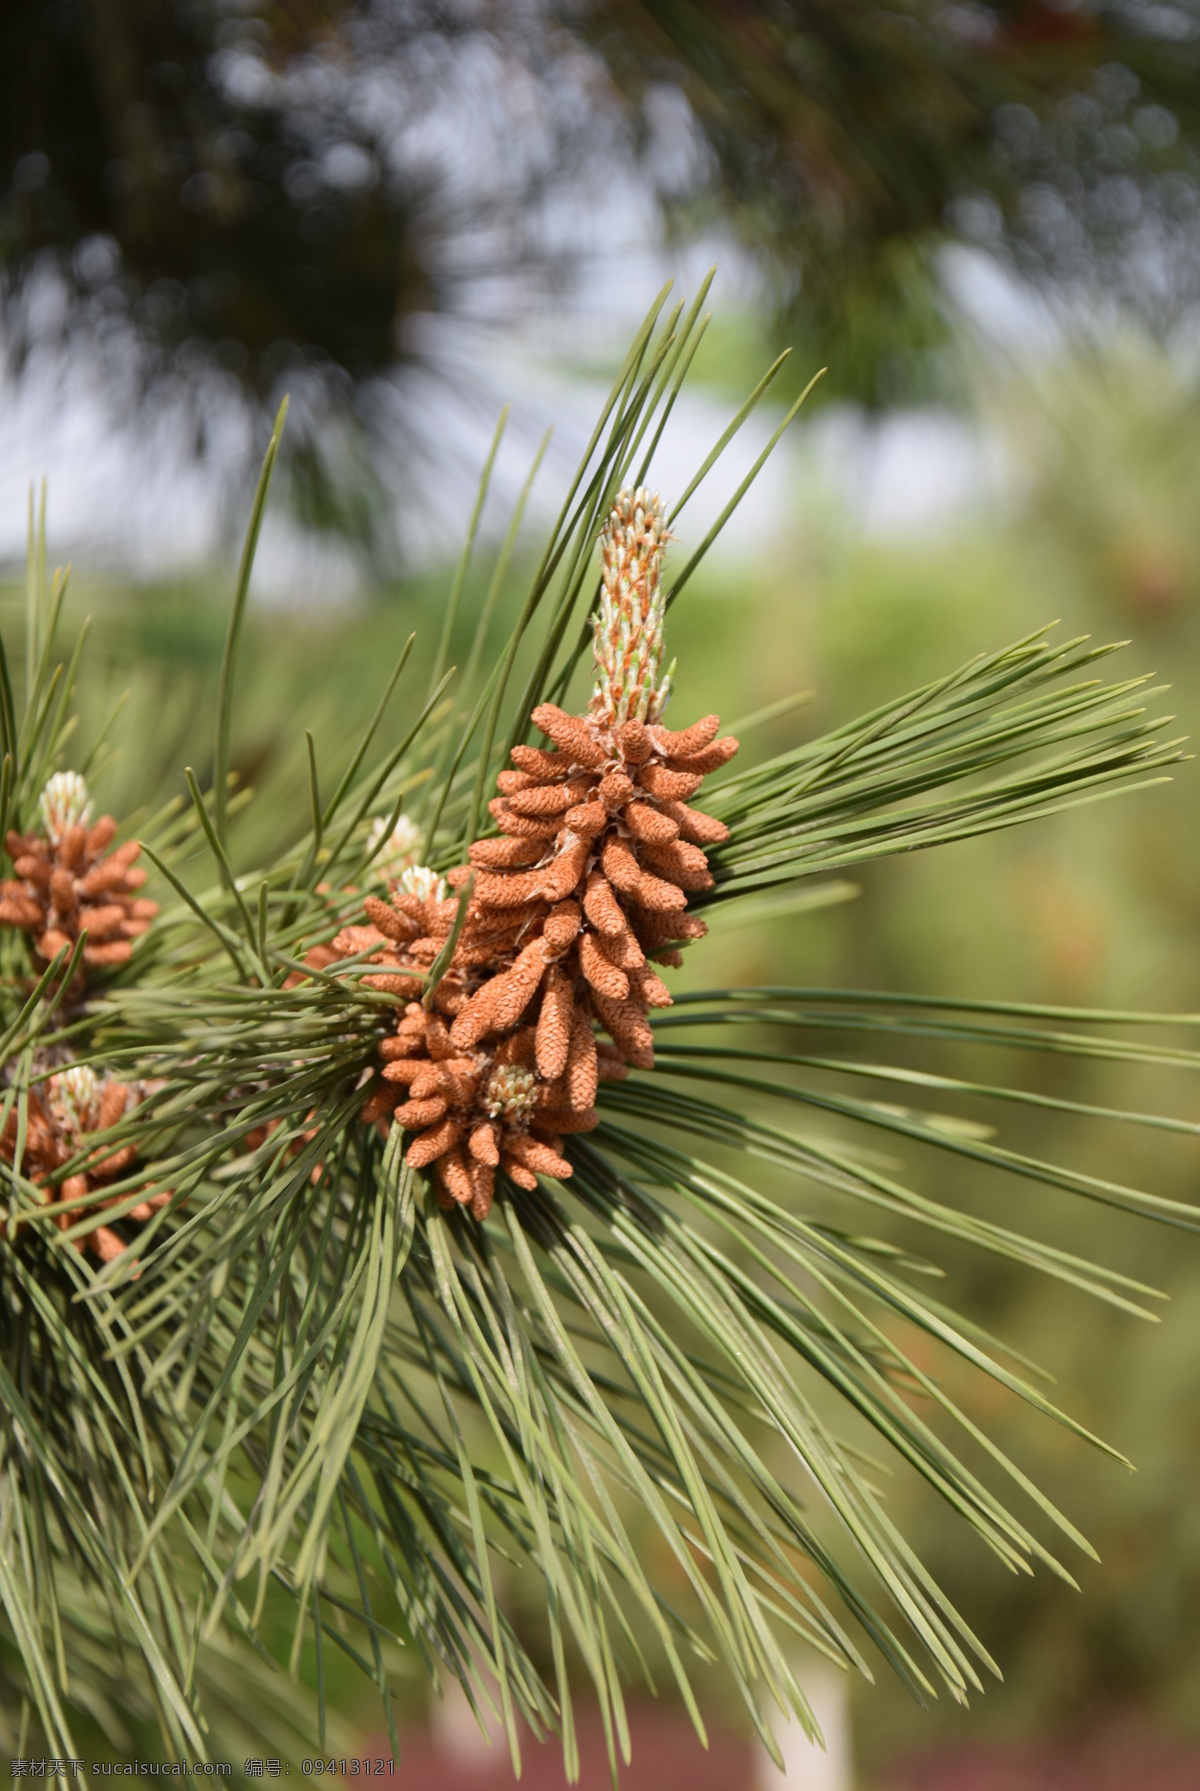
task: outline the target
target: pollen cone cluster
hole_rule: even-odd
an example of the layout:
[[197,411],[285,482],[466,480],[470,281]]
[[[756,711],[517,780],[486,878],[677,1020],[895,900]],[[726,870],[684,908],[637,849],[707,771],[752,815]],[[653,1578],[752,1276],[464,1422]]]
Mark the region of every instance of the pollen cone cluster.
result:
[[[116,1081],[102,1081],[89,1066],[71,1065],[28,1092],[28,1123],[21,1164],[22,1173],[40,1190],[47,1205],[68,1202],[106,1186],[127,1173],[137,1158],[137,1146],[130,1143],[99,1157],[55,1184],[51,1178],[84,1148],[90,1134],[107,1131],[138,1104],[138,1089]],[[77,1251],[90,1250],[106,1263],[125,1251],[126,1241],[110,1226],[101,1226],[73,1242]],[[0,1137],[0,1158],[11,1165],[14,1161],[18,1136],[18,1116],[14,1106]],[[143,1222],[171,1198],[170,1192],[158,1192],[132,1208],[125,1217]],[[59,1229],[64,1231],[84,1216],[86,1208],[70,1208],[54,1215]],[[128,1197],[123,1192],[95,1203],[107,1207]]]
[[435,890],[422,900],[401,885],[389,903],[367,898],[368,927],[347,929],[335,943],[344,951],[370,951],[383,970],[373,983],[412,998],[395,1037],[383,1041],[383,1071],[363,1115],[381,1121],[389,1112],[414,1135],[406,1160],[415,1167],[433,1166],[444,1205],[463,1204],[482,1219],[491,1206],[496,1168],[531,1190],[539,1172],[565,1179],[562,1136],[594,1127],[597,1082],[654,1063],[649,1010],[672,1000],[654,965],[678,965],[680,946],[704,934],[704,922],[687,912],[689,894],[713,886],[704,849],[727,838],[725,825],[689,805],[707,773],[726,763],[738,748],[713,715],[674,733],[655,721],[665,696],[654,688],[661,654],[661,513],[657,500],[640,491],[619,496],[606,529],[604,594],[595,629],[596,690],[587,716],[574,716],[544,703],[531,716],[550,747],[516,746],[489,808],[500,835],[480,840],[446,882],[458,891],[473,877],[467,915],[448,971],[424,1009],[419,980],[449,937],[458,903]]
[[83,960],[88,968],[120,964],[131,956],[133,939],[147,931],[158,905],[137,895],[147,874],[135,864],[141,846],[132,840],[109,853],[117,823],[108,815],[89,825],[90,805],[82,778],[68,771],[51,778],[41,799],[42,831],[26,834],[8,833],[5,846],[14,863],[15,877],[0,882],[0,923],[29,931],[38,957],[47,963],[87,931]]

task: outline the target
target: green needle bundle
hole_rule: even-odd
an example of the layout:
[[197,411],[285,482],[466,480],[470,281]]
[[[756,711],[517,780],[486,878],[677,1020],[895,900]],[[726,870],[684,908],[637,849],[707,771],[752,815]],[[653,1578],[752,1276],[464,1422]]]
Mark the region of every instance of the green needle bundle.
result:
[[[815,1729],[796,1666],[800,1642],[867,1676],[883,1661],[921,1697],[966,1698],[995,1664],[887,1514],[879,1471],[906,1466],[1004,1566],[1072,1577],[1061,1554],[1090,1545],[951,1394],[939,1365],[955,1361],[1101,1449],[1107,1447],[1048,1399],[1042,1374],[931,1294],[923,1245],[968,1244],[1133,1312],[1154,1294],[1118,1272],[921,1192],[868,1139],[919,1147],[955,1162],[1194,1231],[1200,1211],[996,1143],[988,1127],[948,1124],[923,1096],[1038,1106],[1049,1096],[978,1080],[971,1056],[992,1050],[1200,1069],[1191,1043],[1155,1044],[1137,1016],[791,987],[670,991],[683,949],[700,962],[708,911],[869,860],[1003,828],[1161,777],[1181,748],[1155,739],[1141,679],[1104,684],[1093,670],[1110,649],[1030,637],[764,762],[754,754],[755,717],[722,736],[715,716],[668,726],[667,701],[688,670],[663,667],[670,612],[730,511],[672,577],[672,529],[725,445],[770,389],[773,367],[671,509],[647,487],[656,447],[706,323],[702,294],[688,309],[659,300],[634,340],[549,537],[512,636],[487,671],[480,636],[461,680],[445,664],[472,544],[464,552],[429,692],[394,720],[407,646],[332,792],[309,739],[311,807],[269,863],[235,863],[229,821],[252,821],[255,797],[229,779],[231,722],[250,571],[283,416],[260,481],[222,663],[211,780],[128,829],[90,812],[87,782],[101,742],[80,743],[72,709],[82,661],[55,659],[63,587],[33,543],[23,678],[0,674],[3,830],[11,863],[0,897],[4,1083],[0,1147],[0,1746],[73,1757],[77,1730],[137,1694],[171,1756],[203,1760],[235,1732],[295,1753],[343,1734],[328,1694],[333,1651],[377,1683],[389,1724],[405,1662],[436,1685],[453,1678],[504,1726],[516,1767],[524,1732],[560,1734],[568,1775],[578,1770],[571,1687],[590,1680],[616,1766],[630,1755],[624,1691],[639,1676],[680,1697],[703,1737],[695,1664],[718,1662],[768,1747],[776,1705]],[[956,1077],[913,1074],[910,1053],[932,1038],[962,1059]],[[1122,1111],[1121,1123],[1193,1133],[1183,1119]],[[1096,1125],[1104,1110],[1054,1099]]]

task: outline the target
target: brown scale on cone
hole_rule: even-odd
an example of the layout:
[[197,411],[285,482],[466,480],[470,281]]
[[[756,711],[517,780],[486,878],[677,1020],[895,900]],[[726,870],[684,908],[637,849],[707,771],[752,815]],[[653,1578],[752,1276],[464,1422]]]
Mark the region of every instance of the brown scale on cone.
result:
[[69,771],[51,777],[40,799],[42,830],[22,835],[9,831],[5,843],[14,865],[15,877],[0,882],[0,924],[18,927],[30,933],[38,958],[47,963],[85,931],[88,939],[82,954],[84,967],[124,964],[132,953],[132,941],[145,932],[158,912],[157,904],[138,895],[147,874],[135,864],[141,845],[131,841],[109,852],[117,824],[110,815],[90,824],[90,807],[83,779]]
[[[738,749],[713,714],[678,732],[660,724],[670,679],[659,682],[664,601],[659,574],[665,535],[659,500],[640,490],[619,495],[603,535],[602,602],[595,623],[596,685],[587,715],[574,716],[547,702],[531,716],[550,746],[516,746],[489,808],[500,835],[477,842],[446,882],[458,890],[474,875],[470,905],[450,972],[434,997],[435,1014],[411,1004],[394,1039],[384,1040],[382,1080],[368,1100],[363,1117],[380,1121],[390,1112],[416,1135],[406,1157],[415,1167],[435,1166],[441,1198],[486,1217],[498,1167],[523,1187],[535,1187],[537,1172],[567,1178],[560,1137],[594,1125],[597,1081],[654,1063],[649,1011],[672,1000],[654,965],[678,965],[680,947],[707,930],[688,910],[688,895],[713,887],[704,849],[728,838],[724,824],[690,806],[706,774],[726,763]],[[429,936],[420,942],[383,902],[367,903],[381,961],[397,969],[427,967],[450,932],[457,906],[449,898],[426,920]],[[368,930],[351,928],[336,943],[365,950]]]
[[[426,978],[457,918],[458,896],[447,894],[445,880],[419,865],[405,870],[391,891],[390,902],[371,895],[363,901],[367,924],[347,926],[337,934],[331,945],[314,947],[305,960],[320,969],[353,955],[366,954],[366,962],[380,967],[364,978],[366,985],[412,1001],[423,996]],[[445,1017],[452,1017],[464,1006],[476,984],[506,962],[532,917],[529,912],[515,910],[498,918],[470,913],[458,941],[453,962],[434,990],[433,1008]]]
[[[98,1078],[90,1066],[72,1065],[29,1090],[27,1127],[21,1171],[40,1191],[47,1205],[70,1201],[127,1175],[137,1156],[137,1146],[131,1143],[99,1156],[66,1178],[52,1184],[51,1178],[80,1152],[90,1134],[108,1130],[137,1105],[140,1097],[137,1087]],[[72,1241],[77,1252],[87,1249],[107,1263],[124,1252],[128,1244],[112,1227],[103,1225]],[[0,1137],[0,1158],[12,1165],[17,1145],[18,1117],[15,1105]],[[167,1191],[155,1193],[125,1214],[125,1218],[143,1222],[173,1197]],[[64,1231],[80,1220],[88,1209],[73,1208],[55,1214],[55,1224]],[[108,1207],[129,1197],[123,1192],[95,1204]]]
[[[496,1171],[501,1168],[519,1187],[534,1190],[538,1173],[564,1178],[572,1172],[562,1153],[564,1132],[590,1130],[599,1118],[591,1107],[572,1104],[565,1051],[562,1075],[552,1080],[541,1079],[536,1070],[537,1030],[534,1026],[511,1026],[499,1040],[482,1048],[460,1049],[441,1015],[415,1002],[409,1003],[395,1033],[381,1044],[382,1071],[361,1113],[368,1123],[394,1119],[414,1135],[405,1155],[410,1166],[433,1170],[440,1204],[447,1209],[465,1205],[476,1219],[485,1219],[493,1203]],[[594,1065],[590,1085],[593,1098],[599,1065]],[[621,1073],[621,1066],[613,1063],[609,1073]]]

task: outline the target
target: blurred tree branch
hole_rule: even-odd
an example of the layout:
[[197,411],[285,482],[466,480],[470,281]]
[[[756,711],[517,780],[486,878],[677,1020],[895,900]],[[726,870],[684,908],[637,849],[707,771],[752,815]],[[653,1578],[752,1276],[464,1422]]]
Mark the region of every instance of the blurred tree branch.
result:
[[677,231],[731,225],[767,270],[782,332],[834,369],[827,390],[875,404],[913,396],[936,375],[947,322],[936,257],[947,242],[970,242],[1046,290],[1110,294],[1163,327],[1197,296],[1198,0],[1156,4],[1022,0],[946,5],[929,0],[536,0],[524,8],[417,0],[252,0],[11,0],[0,19],[0,291],[9,365],[20,374],[38,347],[81,329],[141,393],[167,380],[185,392],[223,372],[227,391],[269,407],[284,380],[298,396],[291,461],[313,518],[363,535],[377,472],[362,443],[383,438],[403,453],[406,425],[386,381],[414,353],[413,320],[465,311],[486,319],[562,277],[579,247],[544,202],[569,197],[580,211],[620,202],[621,165],[648,178]]
[[931,277],[932,256],[949,241],[980,247],[1043,289],[1106,291],[1161,325],[1195,299],[1200,113],[1195,96],[1200,13],[1192,0],[1170,5],[1003,0],[993,5],[863,0],[602,0],[584,10],[584,25],[627,97],[645,107],[668,84],[684,91],[707,152],[694,177],[667,199],[681,222],[727,219],[773,271],[787,334],[834,361],[829,387],[874,402],[903,394],[913,352],[934,345],[942,333]]
[[434,3],[397,6],[304,0],[240,7],[204,0],[17,0],[0,16],[0,292],[8,366],[19,378],[38,354],[84,338],[124,394],[162,398],[164,385],[191,402],[198,444],[204,439],[206,397],[217,391],[270,413],[284,384],[293,392],[292,485],[309,517],[363,540],[380,510],[371,445],[387,447],[389,492],[410,443],[386,376],[422,355],[407,328],[416,316],[456,313],[489,283],[513,275],[551,282],[553,260],[527,230],[550,167],[560,171],[569,157],[574,110],[545,103],[537,43]]

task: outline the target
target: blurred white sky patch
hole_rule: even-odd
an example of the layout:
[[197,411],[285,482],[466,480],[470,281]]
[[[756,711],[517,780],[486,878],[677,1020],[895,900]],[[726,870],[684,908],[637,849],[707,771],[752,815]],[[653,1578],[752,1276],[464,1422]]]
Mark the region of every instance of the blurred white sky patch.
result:
[[58,559],[74,557],[141,578],[187,570],[211,557],[218,533],[220,493],[212,474],[216,458],[248,458],[248,445],[234,436],[200,459],[192,453],[179,416],[169,408],[138,411],[136,429],[116,412],[112,399],[80,355],[72,355],[68,365],[33,364],[19,384],[5,384],[0,394],[4,426],[0,436],[0,562],[11,565],[23,559],[29,487],[47,478],[52,551]]
[[[109,394],[77,362],[67,373],[37,370],[16,388],[0,392],[5,424],[0,446],[0,566],[15,572],[24,559],[30,486],[48,480],[48,549],[55,564],[70,560],[83,572],[145,581],[191,575],[228,563],[231,541],[240,535],[257,477],[257,449],[235,407],[214,402],[205,420],[209,439],[203,454],[192,453],[186,419],[171,407],[139,409],[135,426],[115,413]],[[358,595],[363,578],[356,555],[338,539],[298,528],[277,506],[265,519],[256,563],[255,594],[262,601],[313,606],[344,603]],[[227,508],[232,489],[237,516],[232,525]]]
[[[712,246],[676,257],[673,269],[651,240],[650,214],[633,201],[603,221],[610,247],[556,311],[540,310],[506,329],[429,319],[416,344],[423,363],[400,374],[384,398],[402,409],[417,449],[397,479],[409,564],[443,564],[457,553],[499,409],[508,402],[512,412],[482,526],[484,540],[501,535],[542,435],[553,424],[554,436],[530,503],[526,530],[534,537],[554,518],[633,329],[671,271],[682,297],[694,291],[712,256]],[[23,559],[29,482],[48,476],[51,555],[86,569],[144,579],[200,572],[231,560],[253,494],[259,449],[233,403],[214,387],[202,456],[194,453],[183,411],[169,404],[122,418],[79,354],[68,365],[33,369],[19,387],[3,392],[5,427],[0,445],[0,561],[14,570]],[[851,407],[830,407],[799,418],[759,475],[712,553],[716,563],[768,556],[815,514],[836,515],[843,526],[879,536],[953,527],[981,506],[1001,501],[1011,482],[998,439],[978,422],[938,408],[871,419]],[[353,552],[336,538],[300,528],[278,501],[268,515],[256,565],[255,596],[264,603],[312,608],[353,602],[367,578]],[[1055,351],[1053,323],[1010,282],[995,279],[979,258],[959,257],[950,270],[976,321],[981,345],[1020,342],[1040,354]],[[682,490],[737,409],[738,399],[696,385],[681,395],[656,455],[650,478],[667,499]],[[755,462],[781,416],[781,406],[764,404],[744,426],[684,511],[676,531],[685,544],[697,544]],[[709,303],[728,324],[754,306],[753,273],[727,245]]]
[[1004,502],[1011,489],[1009,460],[996,434],[980,423],[940,409],[901,411],[882,419],[868,418],[852,407],[836,407],[824,412],[799,442],[800,476],[797,482],[797,500],[802,506],[805,493],[818,488],[822,480],[828,499],[848,526],[866,535],[888,537],[950,531],[981,510]]

